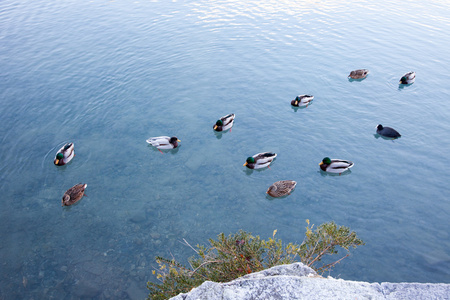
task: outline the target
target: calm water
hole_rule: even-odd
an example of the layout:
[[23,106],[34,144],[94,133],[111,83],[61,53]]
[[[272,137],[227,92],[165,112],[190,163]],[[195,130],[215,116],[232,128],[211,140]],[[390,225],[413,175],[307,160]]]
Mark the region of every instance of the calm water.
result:
[[[228,234],[243,229],[267,239],[276,228],[284,242],[302,242],[307,219],[317,225],[331,220],[354,229],[366,243],[331,272],[333,277],[374,282],[450,282],[449,189],[448,155],[450,148],[450,53],[450,3],[437,0],[423,2],[359,1],[183,1],[164,3],[145,1],[24,1],[4,0],[0,2],[0,138],[1,214],[0,227],[0,299],[73,299],[80,298],[143,299],[156,255],[173,256],[183,261],[194,252],[179,242],[184,238],[194,245],[223,232]],[[318,164],[325,156],[352,160],[356,164],[346,176],[321,175]],[[265,150],[279,153],[271,169],[249,172],[242,166],[246,157]],[[274,181],[293,178],[299,184],[292,195],[283,199],[269,199],[264,192]],[[145,143],[146,138],[162,135],[175,135],[182,141],[178,150],[162,154]],[[68,188],[79,182],[87,183],[86,197],[73,207],[61,208],[61,197]],[[75,142],[76,157],[65,167],[53,166],[54,153],[67,141]],[[237,114],[233,131],[216,135],[211,129],[216,119],[231,112]],[[376,124],[395,127],[403,136],[394,142],[374,136]],[[315,100],[305,109],[294,110],[289,103],[297,94],[314,94]],[[398,79],[409,70],[417,71],[416,84],[399,88]],[[348,81],[349,71],[365,67],[371,72],[364,81]]]

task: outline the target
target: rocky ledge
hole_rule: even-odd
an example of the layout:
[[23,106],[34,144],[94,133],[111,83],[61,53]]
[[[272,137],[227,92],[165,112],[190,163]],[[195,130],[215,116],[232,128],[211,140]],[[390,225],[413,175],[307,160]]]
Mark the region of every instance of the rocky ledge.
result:
[[301,263],[293,263],[295,264],[277,266],[263,271],[247,275],[227,283],[217,283],[208,281],[187,293],[171,298],[175,300],[220,299],[226,300],[237,299],[309,299],[422,299],[450,299],[450,284],[408,283],[371,283],[320,277],[315,271]]

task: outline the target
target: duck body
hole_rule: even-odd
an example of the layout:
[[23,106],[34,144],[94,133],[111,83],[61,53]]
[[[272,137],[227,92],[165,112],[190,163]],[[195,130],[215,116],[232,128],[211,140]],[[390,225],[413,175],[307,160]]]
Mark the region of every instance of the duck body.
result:
[[402,76],[399,82],[399,84],[411,84],[415,82],[415,72],[411,71]]
[[380,135],[388,138],[392,138],[395,139],[401,137],[401,134],[397,131],[394,129],[390,127],[384,127],[380,124],[378,124],[376,128],[377,128],[376,132]]
[[335,159],[331,159],[327,157],[325,157],[319,165],[321,170],[327,172],[332,173],[336,173],[340,174],[348,170],[349,170],[349,168],[353,167],[354,163],[350,161],[346,160]]
[[314,96],[312,95],[298,95],[295,99],[291,101],[291,105],[297,107],[301,107],[306,106],[306,108],[309,104],[314,98]]
[[146,142],[159,149],[173,149],[178,147],[178,142],[180,142],[177,137],[159,136],[161,137],[153,137],[146,140]]
[[215,124],[212,128],[216,131],[225,131],[229,129],[231,129],[234,124],[235,114],[230,114],[220,118]]
[[62,206],[69,206],[79,201],[84,195],[85,190],[88,184],[84,184],[80,183],[76,185],[67,190],[64,194],[62,200]]
[[298,182],[291,180],[281,180],[283,181],[278,181],[272,184],[268,189],[266,193],[273,197],[280,197],[288,195],[292,192]]
[[250,169],[259,169],[267,167],[272,163],[272,161],[276,158],[277,154],[269,152],[263,152],[265,153],[260,153],[256,154],[251,157],[248,157],[244,165],[245,166]]
[[75,156],[74,151],[74,144],[72,143],[67,143],[55,154],[54,164],[60,166],[64,165],[71,161],[74,156]]
[[359,70],[355,70],[351,71],[348,77],[352,79],[362,79],[366,78],[369,73],[369,70],[365,69],[357,69]]

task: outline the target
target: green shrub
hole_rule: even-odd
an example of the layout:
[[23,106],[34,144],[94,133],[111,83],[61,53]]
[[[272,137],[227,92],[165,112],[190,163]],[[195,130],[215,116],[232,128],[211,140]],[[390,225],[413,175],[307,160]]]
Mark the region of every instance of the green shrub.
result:
[[[349,250],[365,243],[357,237],[355,232],[344,226],[339,226],[332,222],[322,224],[316,228],[306,220],[308,224],[303,242],[299,245],[291,243],[283,246],[281,239],[275,239],[276,229],[273,233],[273,237],[262,241],[259,236],[255,236],[241,230],[237,233],[226,236],[222,233],[218,235],[217,240],[209,239],[210,246],[197,245],[195,249],[186,242],[197,254],[188,259],[190,267],[184,266],[176,261],[161,257],[155,257],[159,268],[152,271],[161,283],[148,282],[146,287],[150,290],[149,299],[166,299],[188,291],[206,281],[227,282],[249,273],[256,272],[278,265],[291,263],[299,261],[312,268],[320,274],[330,269],[342,260],[350,255]],[[339,259],[327,264],[320,262],[324,256],[338,253],[338,247],[344,249],[348,252]]]

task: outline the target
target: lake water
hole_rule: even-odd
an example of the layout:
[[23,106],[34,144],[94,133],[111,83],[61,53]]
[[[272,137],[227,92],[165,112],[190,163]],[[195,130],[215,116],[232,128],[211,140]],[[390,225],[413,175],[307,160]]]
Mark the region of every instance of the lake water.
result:
[[[450,148],[450,4],[444,0],[390,2],[386,1],[203,1],[29,1],[4,0],[0,2],[0,185],[1,189],[0,252],[0,299],[75,299],[85,297],[101,299],[141,299],[147,294],[146,281],[155,279],[151,272],[156,254],[184,260],[195,253],[180,241],[203,244],[221,232],[232,233],[242,229],[268,239],[276,228],[283,242],[302,242],[307,219],[316,225],[333,220],[354,230],[366,242],[331,272],[332,277],[373,282],[450,282],[449,191],[448,155]],[[352,172],[334,177],[320,173],[318,164],[326,156],[354,161]],[[279,154],[270,169],[250,172],[242,165],[247,157],[267,150]],[[296,190],[288,197],[275,200],[264,193],[273,182],[286,179],[297,180]],[[146,138],[162,135],[178,136],[181,147],[163,154],[146,144]],[[80,182],[87,183],[87,196],[72,207],[61,207],[61,197],[67,189]],[[67,166],[57,167],[52,162],[57,150],[66,142],[74,142],[76,157]],[[236,121],[232,131],[216,135],[211,128],[220,116],[235,112]],[[376,124],[397,128],[403,137],[393,142],[374,135]],[[298,94],[312,94],[316,98],[307,108],[295,110],[289,103]],[[348,81],[350,70],[367,68],[371,72],[363,81]],[[399,78],[408,71],[416,71],[416,83],[399,87]]]

